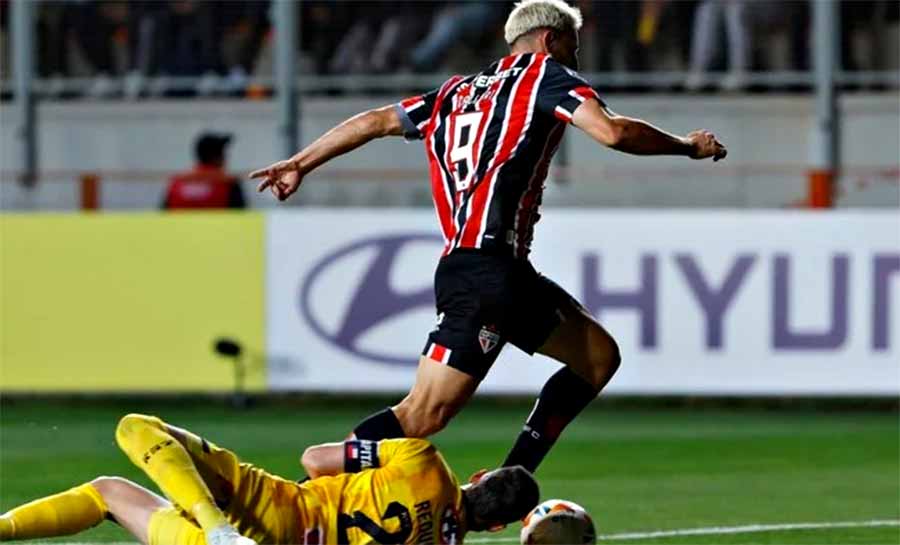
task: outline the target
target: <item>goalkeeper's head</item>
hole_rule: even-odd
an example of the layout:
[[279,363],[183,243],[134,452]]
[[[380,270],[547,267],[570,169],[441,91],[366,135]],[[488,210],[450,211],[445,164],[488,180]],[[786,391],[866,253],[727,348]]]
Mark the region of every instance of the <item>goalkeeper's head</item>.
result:
[[497,469],[493,471],[476,473],[471,480],[471,484],[463,487],[463,494],[466,507],[467,529],[471,531],[483,531],[522,519],[539,501],[539,487],[531,473],[522,466],[516,466]]

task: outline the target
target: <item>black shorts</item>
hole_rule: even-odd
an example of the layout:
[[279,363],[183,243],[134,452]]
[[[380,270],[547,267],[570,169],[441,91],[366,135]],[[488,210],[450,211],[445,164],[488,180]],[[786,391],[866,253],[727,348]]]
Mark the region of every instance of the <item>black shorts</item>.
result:
[[580,308],[580,304],[560,286],[537,272],[527,260],[490,254],[477,250],[458,249],[440,261],[435,274],[435,291],[438,322],[436,329],[430,333],[422,354],[464,372],[479,380],[483,379],[507,341],[531,355],[539,348],[573,308]]

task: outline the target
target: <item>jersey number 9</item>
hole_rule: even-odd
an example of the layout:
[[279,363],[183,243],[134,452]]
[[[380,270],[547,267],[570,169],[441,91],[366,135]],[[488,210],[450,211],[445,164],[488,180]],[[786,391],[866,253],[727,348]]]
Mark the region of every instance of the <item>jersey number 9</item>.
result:
[[455,115],[453,122],[454,127],[453,134],[453,146],[450,151],[449,157],[452,164],[456,191],[466,191],[472,182],[477,164],[478,158],[473,156],[473,150],[477,132],[480,127],[483,113],[477,110],[477,112]]

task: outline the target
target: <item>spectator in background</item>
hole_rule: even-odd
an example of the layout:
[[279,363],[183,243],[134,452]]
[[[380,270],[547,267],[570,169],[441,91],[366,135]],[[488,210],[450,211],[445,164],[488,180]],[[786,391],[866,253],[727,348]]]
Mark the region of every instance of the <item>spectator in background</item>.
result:
[[623,64],[619,69],[626,71],[644,71],[647,66],[647,52],[644,44],[638,41],[639,23],[644,2],[633,0],[594,0],[589,7],[596,22],[595,43],[596,70],[603,72],[616,70],[615,55],[617,47],[621,48]]
[[[810,7],[807,2],[776,0],[755,0],[752,5],[750,25],[752,29],[751,33],[754,38],[752,46],[753,54],[752,64],[756,69],[768,71],[791,70],[806,70],[809,65],[809,31]],[[783,85],[773,81],[772,88],[801,90],[806,87],[802,85]]]
[[0,77],[6,79],[11,77],[11,72],[10,65],[11,57],[9,53],[11,38],[8,27],[9,11],[9,0],[0,0]]
[[867,55],[859,55],[855,38],[861,31],[871,36],[872,24],[874,20],[873,16],[875,12],[876,2],[869,0],[855,0],[851,2],[845,0],[840,2],[839,20],[840,26],[840,49],[841,55],[840,60],[842,69],[849,71],[855,71],[865,68],[873,69],[867,66],[867,62],[872,60],[879,54],[873,46]]
[[211,133],[204,133],[196,140],[195,149],[197,164],[192,170],[173,175],[170,180],[162,206],[166,210],[187,209],[246,208],[246,202],[237,178],[226,172],[226,148],[231,139],[231,135]]
[[877,68],[896,71],[900,69],[900,37],[900,2],[893,1],[889,2],[883,2],[884,6],[884,19],[880,25],[878,38],[879,48],[883,53],[883,56],[879,59],[882,63]]
[[195,0],[173,0],[167,3],[167,8],[161,15],[155,38],[157,47],[155,56],[158,60],[160,73],[167,76],[204,76],[198,90],[198,94],[210,94],[218,88],[219,82],[215,71],[220,64],[219,47],[219,37],[216,32],[212,3]]
[[346,2],[335,2],[331,0],[308,0],[301,3],[300,28],[299,36],[301,49],[312,58],[314,69],[317,74],[328,74],[329,62],[342,39],[343,32],[339,32],[334,29],[348,29],[352,17],[351,10]]
[[791,2],[786,6],[788,9],[788,34],[790,42],[790,69],[804,71],[809,69],[810,64],[809,53],[809,43],[810,37],[809,33],[811,12],[809,3],[805,2]]
[[158,47],[156,43],[157,31],[161,24],[163,16],[168,6],[165,2],[140,1],[131,3],[131,11],[129,19],[129,72],[124,82],[124,91],[126,98],[137,98],[144,90],[146,77],[157,73],[159,68]]
[[716,54],[720,49],[720,25],[724,18],[727,38],[728,62],[729,73],[721,83],[721,87],[726,90],[738,90],[744,87],[751,54],[747,6],[745,0],[704,0],[697,6],[694,22],[690,69],[686,85],[689,90],[698,90],[707,85],[706,72],[711,69]]
[[49,95],[54,96],[61,93],[61,79],[69,75],[67,59],[67,53],[73,14],[71,2],[41,2],[37,7],[36,27],[37,71],[40,77],[50,79],[52,88],[46,90]]
[[372,1],[355,4],[355,15],[352,26],[345,33],[329,63],[329,72],[337,75],[367,73],[387,73],[399,67],[405,60],[405,53],[427,30],[435,10],[441,4],[412,0],[393,0],[389,1]]
[[[900,13],[900,4],[895,0],[841,0],[839,13],[841,64],[842,69],[848,71],[870,71],[897,70],[898,47],[896,39],[898,28],[897,24]],[[891,34],[895,36],[892,41]]]
[[270,4],[266,1],[181,1],[167,2],[135,2],[132,6],[132,15],[129,30],[129,47],[131,54],[131,71],[126,82],[126,95],[134,99],[145,90],[147,76],[162,76],[155,81],[162,88],[151,88],[151,94],[161,94],[166,85],[165,76],[203,76],[197,92],[203,96],[216,93],[243,94],[269,28],[268,13]]
[[409,63],[414,72],[433,72],[438,71],[449,50],[462,39],[476,40],[503,21],[510,8],[510,2],[495,0],[490,2],[452,2],[441,8],[436,13],[426,36],[414,47],[409,56]]
[[328,63],[328,72],[333,74],[342,75],[350,73],[366,73],[371,71],[370,62],[372,47],[383,24],[391,17],[402,12],[388,1],[373,1],[360,5],[353,4],[349,6],[355,16],[348,19],[348,24]]
[[[665,70],[665,69],[682,71],[686,69],[689,63],[691,41],[693,34],[693,26],[694,16],[698,2],[694,0],[656,0],[659,5],[654,25],[648,27],[653,29],[648,46],[656,47],[662,43],[666,51],[674,54],[671,59],[672,63],[666,66],[653,64],[657,58],[655,54],[651,60],[651,69]],[[647,35],[643,33],[645,27],[642,20],[642,26],[639,32],[639,40],[645,39]],[[652,18],[654,9],[649,9],[646,15]],[[645,4],[652,2],[652,0],[645,0]]]
[[[91,96],[100,98],[113,95],[118,91],[117,84],[112,78],[120,73],[116,52],[123,50],[128,37],[129,3],[124,1],[69,0],[72,11],[71,19],[67,17],[63,18],[66,27],[71,20],[72,36],[94,72],[94,80],[87,92]],[[70,28],[62,28],[64,38]],[[67,43],[63,40],[62,48],[67,47]]]
[[268,1],[256,0],[241,2],[230,0],[221,0],[214,5],[217,34],[222,36],[220,56],[222,60],[221,72],[226,77],[222,89],[226,93],[241,94],[247,86],[257,58],[261,50],[263,41],[269,30],[268,14],[270,6]]

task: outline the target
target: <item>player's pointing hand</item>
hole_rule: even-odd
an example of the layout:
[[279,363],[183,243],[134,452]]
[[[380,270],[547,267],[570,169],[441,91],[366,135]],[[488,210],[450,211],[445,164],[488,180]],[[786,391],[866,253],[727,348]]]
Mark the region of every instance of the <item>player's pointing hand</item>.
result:
[[277,162],[265,168],[254,171],[250,174],[250,179],[262,179],[257,188],[257,192],[261,192],[269,188],[274,196],[280,201],[284,201],[297,190],[302,180],[299,165],[294,160],[286,160]]
[[696,130],[688,134],[686,139],[693,148],[690,157],[693,159],[704,159],[710,157],[715,161],[726,158],[727,150],[723,144],[718,141],[713,133],[707,130]]

